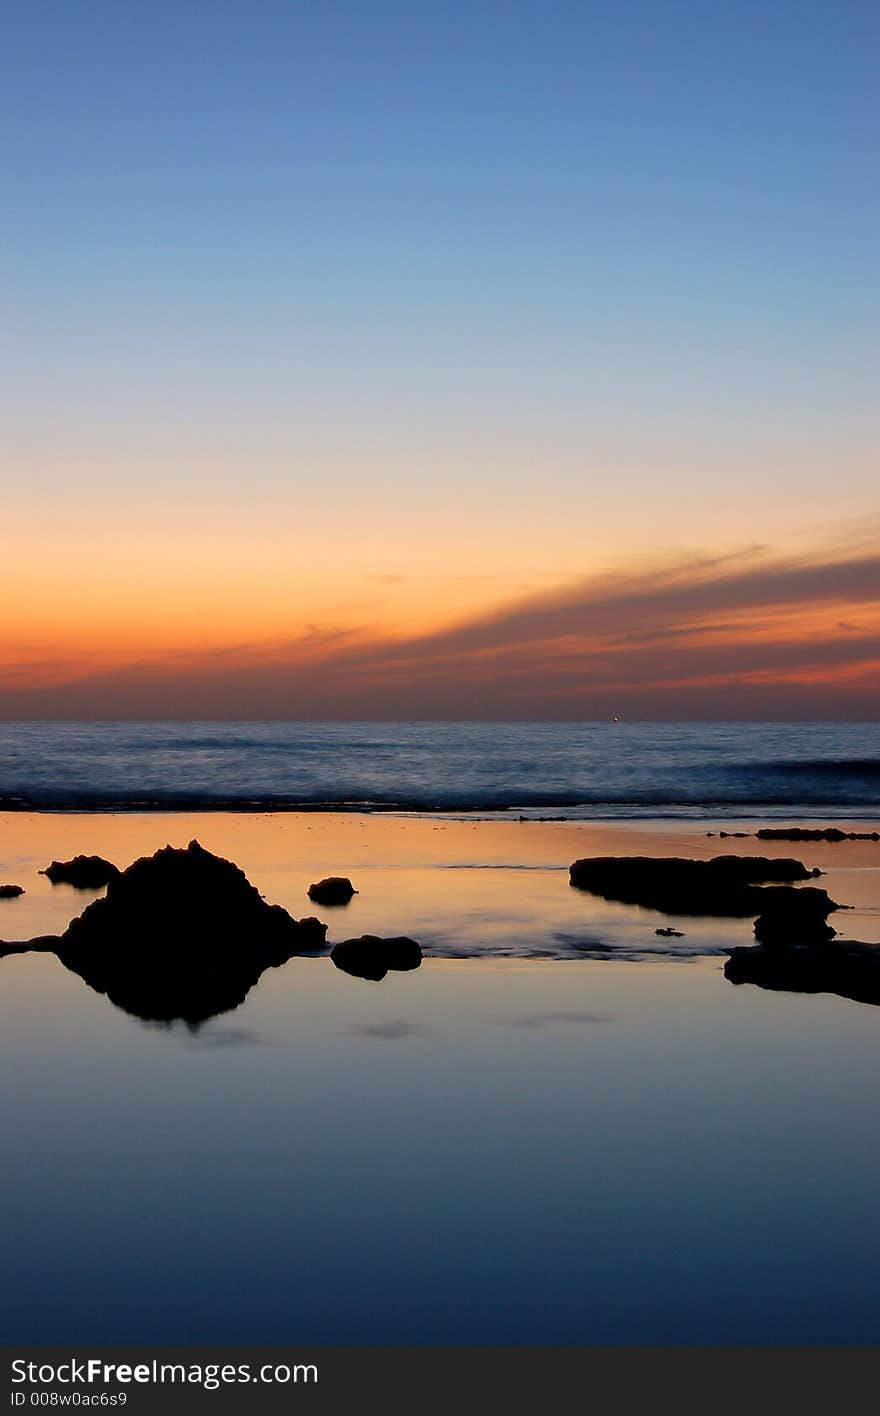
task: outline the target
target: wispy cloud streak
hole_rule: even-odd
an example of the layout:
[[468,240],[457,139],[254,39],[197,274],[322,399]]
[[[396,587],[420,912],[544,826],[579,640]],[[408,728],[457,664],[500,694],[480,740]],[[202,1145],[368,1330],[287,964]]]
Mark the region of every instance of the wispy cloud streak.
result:
[[49,665],[44,683],[0,681],[0,713],[9,717],[203,717],[207,718],[386,717],[587,717],[622,712],[631,717],[876,717],[880,671],[880,555],[861,544],[848,554],[839,546],[814,556],[778,557],[757,546],[727,557],[695,557],[582,580],[431,633],[394,639],[368,627],[324,631],[318,625],[284,641],[233,645],[222,651],[155,657],[102,672],[83,673],[81,664]]

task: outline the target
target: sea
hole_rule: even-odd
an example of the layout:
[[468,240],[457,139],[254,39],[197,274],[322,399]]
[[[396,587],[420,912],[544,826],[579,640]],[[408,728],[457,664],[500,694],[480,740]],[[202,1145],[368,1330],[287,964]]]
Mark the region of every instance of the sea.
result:
[[661,817],[695,819],[739,816],[800,819],[880,816],[880,723],[427,722],[204,722],[8,722],[0,724],[0,809],[87,810],[294,809],[544,815],[587,820]]

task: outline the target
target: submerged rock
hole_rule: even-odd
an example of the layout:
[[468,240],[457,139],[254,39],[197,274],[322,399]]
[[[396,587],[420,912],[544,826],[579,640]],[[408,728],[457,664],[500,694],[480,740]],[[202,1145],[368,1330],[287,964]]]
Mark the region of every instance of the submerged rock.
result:
[[335,876],[325,878],[309,886],[308,897],[315,902],[325,905],[337,905],[348,904],[353,896],[357,892],[348,878]]
[[389,971],[409,971],[420,966],[422,959],[422,950],[418,943],[407,937],[383,938],[370,935],[338,942],[332,949],[330,956],[336,967],[354,976],[373,981],[381,981]]
[[[705,860],[651,857],[597,857],[578,860],[570,866],[570,885],[609,899],[673,914],[745,917],[759,915],[766,905],[766,895],[757,882],[790,882],[806,880],[822,874],[818,869],[809,869],[797,860],[727,855]],[[837,907],[830,900],[828,912]]]
[[239,1005],[267,967],[278,966],[296,954],[320,951],[325,945],[326,925],[315,919],[294,920],[281,906],[267,904],[241,870],[231,862],[208,852],[193,840],[187,849],[163,848],[112,877],[106,895],[90,904],[57,940],[33,940],[31,948],[52,948],[63,964],[124,1010],[148,1020],[183,1019],[192,1025]]
[[67,862],[54,861],[42,872],[53,884],[66,883],[78,888],[101,888],[117,878],[121,873],[115,865],[99,856],[79,855]]
[[814,943],[762,943],[755,947],[741,947],[733,950],[724,967],[724,976],[735,985],[750,983],[767,990],[809,993],[832,993],[852,1000],[875,1005],[880,1004],[880,945],[835,939]]

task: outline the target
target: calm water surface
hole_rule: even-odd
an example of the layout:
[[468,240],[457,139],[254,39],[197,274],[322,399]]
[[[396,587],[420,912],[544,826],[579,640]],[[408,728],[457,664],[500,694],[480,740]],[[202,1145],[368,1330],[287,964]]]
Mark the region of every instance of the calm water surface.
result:
[[872,1343],[878,1340],[880,1133],[877,1018],[870,1008],[836,999],[774,995],[726,986],[717,969],[687,964],[429,962],[376,987],[338,973],[327,960],[296,960],[266,978],[240,1009],[193,1034],[146,1026],[116,1010],[48,957],[6,959],[0,1051],[4,1070],[4,1332],[8,1342],[641,1343]]
[[[614,934],[622,959],[510,957],[427,958],[421,969],[373,984],[341,974],[326,958],[294,960],[265,974],[243,1005],[196,1030],[146,1024],[116,1008],[49,955],[0,959],[4,1253],[2,1330],[7,1342],[640,1343],[877,1343],[878,1329],[880,1130],[878,1009],[834,997],[767,993],[726,983],[718,956],[629,961],[652,936],[656,916],[634,910]],[[122,864],[177,831],[241,859],[261,889],[301,914],[306,882],[330,861],[350,867],[363,894],[329,921],[332,939],[384,921],[386,933],[431,921],[451,939],[461,918],[474,941],[494,922],[495,941],[534,944],[562,918],[589,934],[606,930],[602,905],[571,893],[560,870],[591,828],[337,819],[278,818],[10,817],[3,820],[2,868],[20,867],[28,895],[2,905],[0,935],[26,937],[31,923],[56,928],[84,903],[67,887],[52,888],[33,871],[51,855],[101,847]],[[849,880],[862,901],[861,926],[877,920],[877,845],[836,857],[836,885]]]

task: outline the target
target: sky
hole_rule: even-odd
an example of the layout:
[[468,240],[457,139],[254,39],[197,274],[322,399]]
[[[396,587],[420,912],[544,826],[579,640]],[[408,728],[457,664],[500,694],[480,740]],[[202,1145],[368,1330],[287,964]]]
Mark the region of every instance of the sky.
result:
[[0,558],[0,717],[11,718],[583,717],[876,718],[880,684],[880,497],[877,490],[878,221],[876,76],[880,19],[874,4],[690,0],[474,0],[427,7],[393,0],[250,0],[15,1],[7,10],[0,103],[5,137],[2,269],[3,549]]

